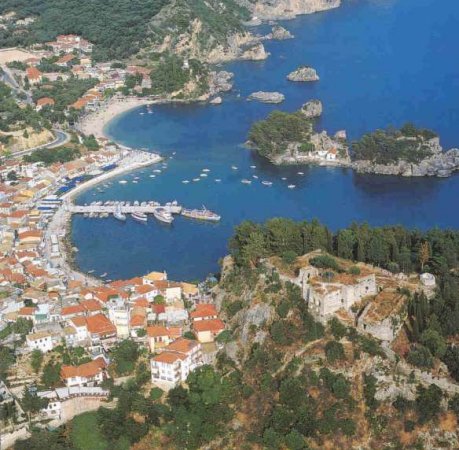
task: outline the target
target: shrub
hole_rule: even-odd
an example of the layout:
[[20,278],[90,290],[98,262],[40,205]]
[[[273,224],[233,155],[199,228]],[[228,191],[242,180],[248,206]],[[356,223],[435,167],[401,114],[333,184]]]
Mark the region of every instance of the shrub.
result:
[[407,361],[411,364],[423,368],[429,368],[433,367],[433,359],[432,355],[429,350],[429,349],[421,345],[418,345],[410,351],[407,357]]
[[342,344],[336,341],[329,341],[325,346],[325,352],[327,360],[331,363],[333,363],[339,360],[345,359],[344,348]]
[[342,270],[335,258],[329,255],[320,255],[310,259],[310,264],[314,266],[315,267],[320,268],[331,269],[336,271],[339,272]]

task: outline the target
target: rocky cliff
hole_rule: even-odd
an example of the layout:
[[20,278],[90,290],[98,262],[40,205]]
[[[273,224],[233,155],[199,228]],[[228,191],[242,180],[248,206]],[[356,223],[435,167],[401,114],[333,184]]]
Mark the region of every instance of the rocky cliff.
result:
[[290,19],[299,15],[308,14],[340,7],[341,0],[257,0],[251,9],[253,15],[260,19],[266,20],[275,19]]
[[385,175],[394,175],[408,177],[420,177],[425,176],[448,177],[454,172],[459,170],[459,149],[452,149],[447,151],[443,151],[438,138],[434,138],[423,143],[429,150],[429,155],[420,161],[415,163],[403,160],[388,164],[381,164],[375,163],[369,160],[361,160],[353,161],[352,166],[358,173],[369,173]]

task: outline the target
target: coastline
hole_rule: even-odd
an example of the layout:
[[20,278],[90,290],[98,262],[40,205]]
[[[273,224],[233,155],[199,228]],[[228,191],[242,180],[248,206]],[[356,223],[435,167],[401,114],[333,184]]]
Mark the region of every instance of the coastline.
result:
[[93,135],[97,138],[108,139],[104,131],[106,125],[116,117],[126,112],[139,107],[155,103],[152,99],[136,97],[113,97],[101,108],[83,117],[79,125],[79,130],[86,135]]
[[[122,147],[122,151],[126,153],[125,157],[120,161],[120,165],[116,168],[84,182],[62,196],[63,204],[52,217],[46,229],[45,250],[48,259],[53,265],[57,265],[66,275],[70,279],[82,282],[86,286],[96,286],[104,283],[104,280],[92,276],[79,270],[74,260],[74,247],[71,238],[71,224],[72,214],[68,212],[66,204],[71,201],[82,192],[102,182],[127,172],[158,163],[162,160],[161,156],[157,154],[130,150]],[[51,249],[49,244],[52,233],[58,237],[60,252],[59,258],[51,258]]]

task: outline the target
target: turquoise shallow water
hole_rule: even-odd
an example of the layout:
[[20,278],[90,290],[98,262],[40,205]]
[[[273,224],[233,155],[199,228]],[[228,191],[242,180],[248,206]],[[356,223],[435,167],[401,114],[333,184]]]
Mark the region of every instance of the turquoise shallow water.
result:
[[[274,167],[242,146],[251,124],[275,108],[293,112],[309,99],[320,98],[324,104],[324,113],[316,127],[333,132],[345,128],[352,140],[365,132],[391,124],[397,126],[409,120],[420,126],[433,128],[441,135],[443,147],[459,146],[458,126],[459,122],[459,2],[448,0],[441,2],[430,0],[347,0],[340,9],[296,19],[283,24],[296,35],[294,40],[265,43],[271,58],[261,63],[237,62],[223,67],[235,73],[234,91],[225,96],[222,106],[196,105],[155,107],[153,114],[142,114],[143,108],[129,112],[109,124],[108,133],[117,141],[133,147],[143,147],[160,152],[167,157],[176,152],[165,171],[150,179],[153,167],[122,176],[102,193],[90,189],[77,199],[81,203],[97,200],[176,200],[189,207],[205,206],[223,215],[220,224],[204,224],[177,217],[172,227],[163,226],[152,219],[145,225],[129,220],[123,224],[111,218],[98,220],[75,217],[73,221],[73,239],[78,248],[77,263],[84,270],[95,270],[96,275],[107,271],[109,279],[124,278],[154,270],[166,269],[175,279],[196,279],[218,270],[217,260],[227,252],[227,242],[235,225],[246,219],[261,221],[273,216],[284,216],[299,219],[316,217],[335,230],[354,221],[366,221],[375,225],[398,223],[417,228],[459,226],[458,194],[459,190],[459,175],[446,179],[406,179],[391,177],[357,175],[348,170],[313,167]],[[289,83],[284,77],[302,63],[316,67],[321,78],[318,83]],[[246,101],[245,97],[255,90],[277,90],[285,94],[287,100],[279,106]],[[203,168],[210,169],[209,176],[197,183],[181,184],[182,180],[198,177]],[[260,177],[249,186],[240,183],[241,178],[251,178],[254,174]],[[272,180],[272,187],[261,186],[260,180]],[[141,177],[138,184],[131,183],[133,175]],[[130,180],[126,185],[117,184],[119,179]],[[286,189],[289,183],[297,184],[297,189]]]

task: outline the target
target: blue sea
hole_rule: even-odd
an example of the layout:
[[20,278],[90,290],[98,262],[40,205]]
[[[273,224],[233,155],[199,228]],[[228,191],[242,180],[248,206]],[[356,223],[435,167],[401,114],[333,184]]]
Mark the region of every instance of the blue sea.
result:
[[[221,67],[234,73],[234,90],[224,97],[222,105],[155,106],[151,115],[142,107],[118,117],[108,125],[107,131],[114,140],[132,147],[140,147],[160,152],[167,158],[167,168],[151,179],[153,167],[120,176],[102,193],[95,189],[84,192],[78,199],[79,203],[101,200],[157,200],[163,202],[175,199],[187,207],[206,207],[221,214],[222,220],[217,224],[198,223],[178,216],[172,226],[165,226],[151,218],[146,225],[129,219],[125,224],[112,219],[92,219],[74,216],[72,237],[79,250],[75,260],[83,271],[94,270],[96,275],[107,272],[110,279],[125,278],[155,270],[166,270],[171,278],[189,280],[200,279],[219,270],[218,260],[227,253],[227,244],[235,225],[246,219],[261,221],[278,216],[305,219],[317,218],[334,230],[356,221],[366,221],[373,225],[398,224],[425,229],[431,227],[459,227],[459,174],[447,179],[409,179],[355,174],[351,170],[315,167],[275,167],[243,146],[252,123],[267,116],[274,108],[293,112],[308,100],[317,98],[323,102],[324,112],[316,127],[333,133],[344,128],[352,141],[369,131],[390,125],[399,126],[408,121],[438,131],[445,149],[459,145],[459,2],[451,0],[343,0],[343,6],[335,10],[297,18],[281,23],[295,35],[295,39],[264,44],[271,55],[265,62],[237,62]],[[314,83],[291,83],[286,80],[287,73],[304,64],[316,67],[321,81]],[[279,91],[285,94],[287,100],[278,106],[246,101],[246,97],[256,90]],[[182,180],[197,178],[204,168],[209,169],[208,178],[182,185]],[[243,178],[253,179],[252,185],[241,184]],[[262,180],[272,181],[272,187],[261,185]],[[138,184],[132,183],[134,175],[140,177]],[[289,183],[297,185],[296,189],[287,189]],[[121,179],[129,180],[128,184],[118,184]]]

